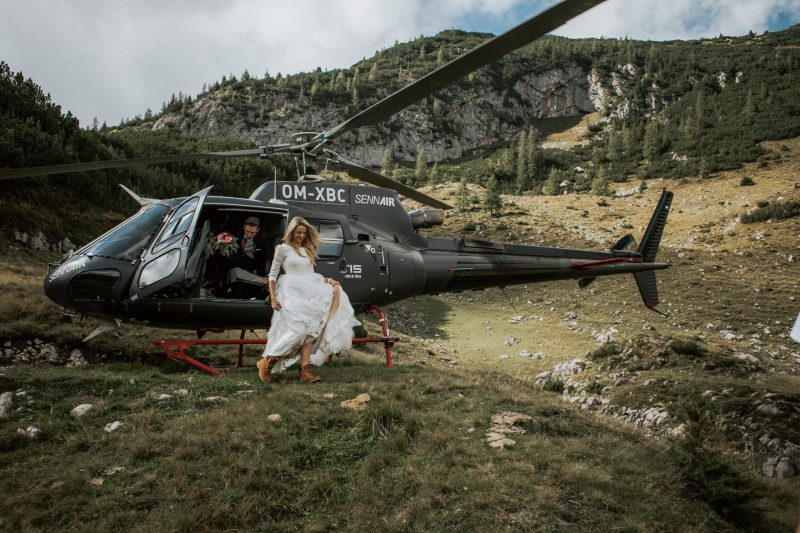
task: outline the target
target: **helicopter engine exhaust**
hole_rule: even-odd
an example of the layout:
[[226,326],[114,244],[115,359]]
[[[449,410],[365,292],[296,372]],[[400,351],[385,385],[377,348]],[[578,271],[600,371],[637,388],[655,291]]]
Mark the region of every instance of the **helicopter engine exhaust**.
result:
[[443,209],[417,209],[411,211],[408,213],[411,218],[412,224],[414,229],[427,228],[442,225],[445,217]]

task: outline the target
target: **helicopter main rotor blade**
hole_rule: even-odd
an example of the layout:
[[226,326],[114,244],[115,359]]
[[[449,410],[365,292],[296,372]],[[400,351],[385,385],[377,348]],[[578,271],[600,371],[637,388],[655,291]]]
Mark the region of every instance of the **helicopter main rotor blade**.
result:
[[210,159],[220,159],[242,157],[264,156],[268,155],[273,151],[284,147],[284,145],[274,146],[266,146],[255,149],[250,149],[222,152],[212,152],[176,155],[146,157],[129,159],[100,161],[14,169],[0,169],[0,180],[68,173],[128,167]]
[[406,197],[432,207],[444,209],[452,209],[452,206],[394,180],[351,161],[345,159],[331,151],[325,150],[331,161],[342,166],[346,171],[352,177],[373,185],[394,190],[398,193]]
[[333,128],[321,134],[318,139],[331,139],[347,131],[367,125],[375,124],[404,109],[414,103],[438,91],[443,89],[474,71],[499,59],[505,55],[532,42],[600,3],[605,0],[566,0],[501,35],[497,36],[413,82]]

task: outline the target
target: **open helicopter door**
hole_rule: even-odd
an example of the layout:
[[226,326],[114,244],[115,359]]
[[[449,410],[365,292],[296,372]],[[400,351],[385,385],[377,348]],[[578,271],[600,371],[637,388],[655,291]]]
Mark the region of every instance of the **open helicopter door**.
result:
[[130,289],[131,300],[150,297],[160,290],[171,285],[183,283],[186,265],[194,246],[206,246],[195,233],[195,231],[203,204],[212,186],[193,194],[177,206],[148,249],[144,252]]

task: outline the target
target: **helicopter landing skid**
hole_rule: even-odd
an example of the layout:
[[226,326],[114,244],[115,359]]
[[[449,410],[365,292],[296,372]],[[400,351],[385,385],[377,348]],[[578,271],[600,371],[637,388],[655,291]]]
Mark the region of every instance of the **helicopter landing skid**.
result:
[[[220,375],[227,373],[230,369],[221,369],[210,366],[192,357],[186,353],[186,349],[199,345],[238,345],[238,355],[235,365],[238,369],[243,367],[243,353],[244,345],[266,345],[266,339],[260,339],[244,340],[245,330],[241,330],[240,339],[221,339],[217,340],[197,339],[180,339],[152,340],[153,344],[161,347],[166,357],[173,360],[187,364],[209,374]],[[375,313],[382,328],[383,337],[362,337],[353,339],[353,344],[384,343],[387,367],[393,368],[394,364],[391,353],[391,348],[398,339],[389,335],[388,322],[384,313],[378,306],[369,306],[368,312]]]

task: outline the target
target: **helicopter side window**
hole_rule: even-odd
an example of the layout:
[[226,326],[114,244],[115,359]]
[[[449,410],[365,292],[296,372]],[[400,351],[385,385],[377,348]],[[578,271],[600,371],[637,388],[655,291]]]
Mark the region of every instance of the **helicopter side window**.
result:
[[338,222],[328,221],[322,221],[308,220],[316,228],[320,235],[322,242],[317,251],[319,259],[328,259],[340,257],[343,251],[344,243],[344,236],[342,228]]
[[168,224],[162,233],[153,251],[157,252],[180,239],[185,234],[191,223],[194,212],[198,202],[198,198],[194,198],[180,206],[176,212],[172,216]]
[[91,243],[78,252],[90,255],[94,255],[130,261],[137,259],[164,217],[171,207],[166,204],[156,204],[143,209],[134,216]]

